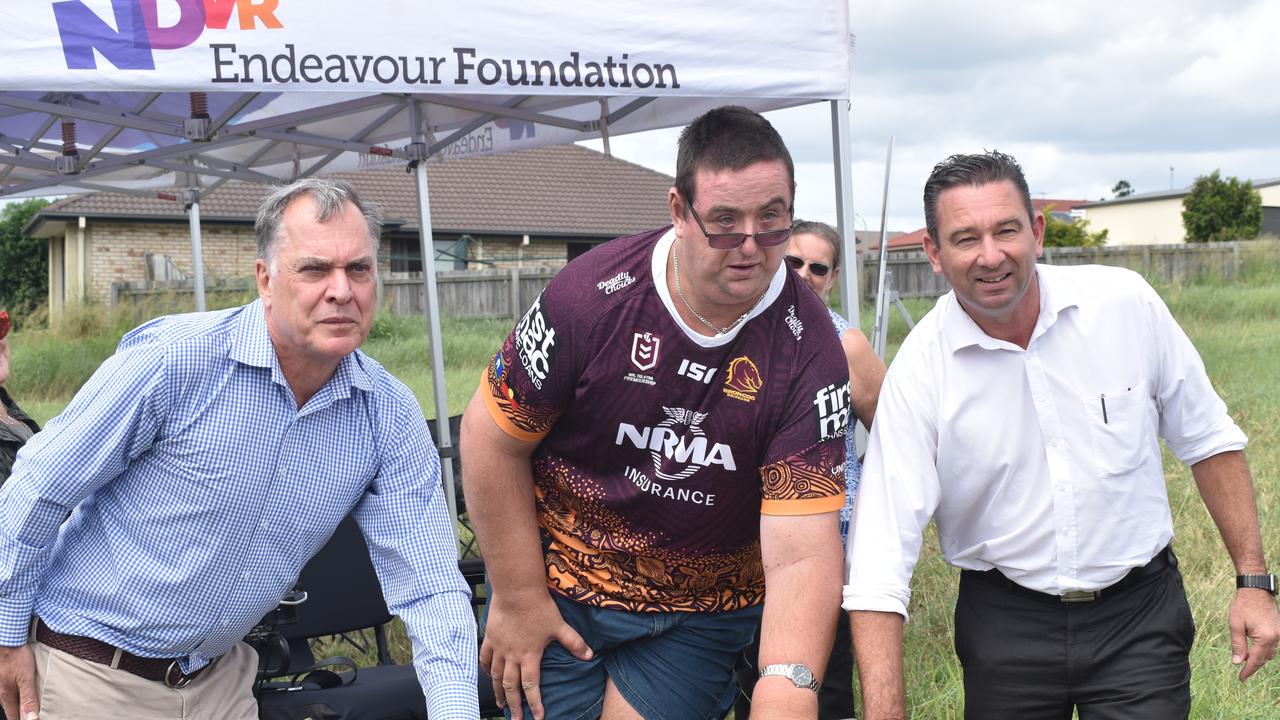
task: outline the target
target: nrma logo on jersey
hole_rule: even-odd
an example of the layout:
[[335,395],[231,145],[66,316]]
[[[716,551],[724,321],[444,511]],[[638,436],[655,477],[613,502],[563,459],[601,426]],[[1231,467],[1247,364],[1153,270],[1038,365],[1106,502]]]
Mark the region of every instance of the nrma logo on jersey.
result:
[[637,449],[650,451],[654,473],[657,477],[669,482],[685,480],[702,468],[717,464],[730,473],[737,470],[732,450],[728,444],[710,442],[700,425],[709,414],[681,408],[671,408],[663,406],[667,418],[654,427],[640,427],[624,422],[619,423],[614,444],[622,447],[629,443]]
[[[241,31],[260,28],[279,29],[283,27],[276,14],[280,0],[163,0],[167,10],[162,20],[168,24],[161,26],[160,0],[110,0],[115,25],[100,16],[83,0],[59,0],[52,5],[68,69],[97,69],[95,51],[120,70],[155,70],[154,51],[184,48],[194,43],[206,29],[223,30],[228,28],[232,14],[236,14]],[[94,6],[103,8],[104,2],[94,2]]]

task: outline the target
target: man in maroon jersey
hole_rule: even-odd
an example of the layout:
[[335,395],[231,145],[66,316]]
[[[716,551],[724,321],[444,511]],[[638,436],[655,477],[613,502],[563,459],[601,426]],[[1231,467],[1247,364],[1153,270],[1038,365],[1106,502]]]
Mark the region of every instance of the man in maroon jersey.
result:
[[816,689],[828,654],[840,595],[841,550],[836,515],[843,501],[844,437],[849,409],[847,367],[821,300],[781,264],[793,218],[794,166],[781,138],[763,117],[742,107],[712,109],[683,130],[680,140],[676,184],[667,195],[673,225],[604,244],[567,265],[536,300],[491,362],[464,416],[461,440],[468,506],[493,584],[481,661],[511,717],[618,718],[722,717],[734,698],[733,662],[763,613],[760,680],[753,701],[761,718],[817,717]]

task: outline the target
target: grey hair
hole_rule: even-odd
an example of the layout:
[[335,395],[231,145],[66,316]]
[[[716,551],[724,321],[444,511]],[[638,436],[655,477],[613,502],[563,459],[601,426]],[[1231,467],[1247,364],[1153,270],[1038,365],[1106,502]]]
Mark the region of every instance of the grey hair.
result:
[[345,181],[327,178],[306,178],[277,188],[262,201],[255,220],[255,230],[258,248],[258,258],[267,262],[269,266],[274,266],[274,256],[281,239],[284,212],[292,201],[303,196],[310,197],[315,206],[315,221],[326,222],[332,217],[342,213],[347,202],[351,203],[363,214],[371,242],[373,256],[377,258],[383,218],[375,204],[362,202],[353,186]]
[[840,266],[841,254],[841,239],[837,231],[831,225],[817,221],[798,220],[793,223],[792,230],[792,237],[802,234],[810,234],[821,238],[831,245],[834,252],[832,270],[838,270]]
[[1010,181],[1020,194],[1030,219],[1034,219],[1036,214],[1030,197],[1029,188],[1021,167],[1013,157],[995,150],[978,154],[955,154],[935,166],[925,185],[923,197],[927,231],[937,248],[940,242],[937,225],[937,203],[942,192],[953,187],[962,186],[979,187],[999,181]]

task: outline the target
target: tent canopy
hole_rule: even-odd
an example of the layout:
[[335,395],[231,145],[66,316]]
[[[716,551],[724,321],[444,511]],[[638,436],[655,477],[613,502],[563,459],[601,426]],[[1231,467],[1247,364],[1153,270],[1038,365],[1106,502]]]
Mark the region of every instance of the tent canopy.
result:
[[0,26],[6,27],[6,61],[0,74],[0,195],[44,195],[103,189],[152,192],[164,188],[206,187],[230,179],[270,182],[353,168],[374,159],[417,159],[493,153],[684,124],[711,107],[734,102],[762,111],[848,96],[849,59],[848,6],[844,0],[799,0],[793,3],[743,2],[694,5],[668,0],[541,6],[513,2],[425,3],[395,0],[319,4],[296,0],[17,0],[0,7]]
[[[425,168],[420,161],[430,158],[491,153],[598,138],[619,134],[685,124],[712,107],[733,103],[762,111],[831,100],[837,198],[846,257],[854,258],[848,115],[850,44],[847,0],[716,0],[698,5],[676,0],[618,0],[609,3],[443,2],[368,0],[358,3],[291,0],[7,0],[0,7],[7,61],[0,66],[0,198],[93,191],[162,194],[184,202],[191,220],[194,267],[201,268],[199,197],[229,179],[276,182],[397,159],[411,163],[417,178],[427,318],[430,327],[436,418],[447,416]],[[844,273],[843,308],[857,323],[857,272]],[[436,438],[447,457],[453,444],[445,422]],[[453,511],[451,463],[444,463],[446,496]],[[203,274],[195,272],[197,308],[203,308]]]

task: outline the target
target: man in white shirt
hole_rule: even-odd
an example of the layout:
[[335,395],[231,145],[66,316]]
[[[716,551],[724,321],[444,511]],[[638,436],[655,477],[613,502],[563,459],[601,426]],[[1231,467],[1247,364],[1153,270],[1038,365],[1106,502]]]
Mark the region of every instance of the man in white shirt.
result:
[[1274,576],[1267,574],[1243,435],[1212,388],[1196,351],[1155,292],[1137,274],[1119,268],[1040,266],[1045,220],[1032,209],[1026,180],[1013,157],[993,152],[953,156],[935,168],[924,189],[930,264],[954,287],[909,335],[887,373],[866,458],[848,551],[844,607],[850,614],[867,719],[905,718],[901,630],[910,596],[909,583],[927,522],[936,517],[943,557],[962,570],[956,613],[956,648],[965,673],[966,718],[1069,718],[1078,706],[1081,718],[1187,717],[1190,707],[1188,654],[1195,631],[1170,544],[1173,534],[1158,437],[1189,466],[1240,577],[1230,612],[1232,659],[1244,680],[1272,658],[1280,635]]

